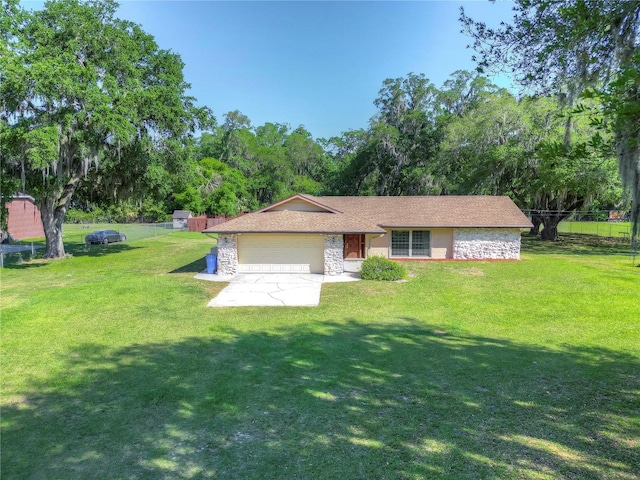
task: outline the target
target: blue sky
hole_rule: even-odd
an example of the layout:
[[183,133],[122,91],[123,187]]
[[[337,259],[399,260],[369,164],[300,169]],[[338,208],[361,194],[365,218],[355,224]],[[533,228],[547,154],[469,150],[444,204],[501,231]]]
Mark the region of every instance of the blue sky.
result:
[[[227,111],[239,110],[250,118],[254,127],[269,122],[287,123],[293,128],[303,124],[315,138],[335,136],[350,129],[366,128],[375,108],[373,104],[384,79],[405,76],[408,72],[423,73],[438,87],[457,69],[474,69],[471,50],[465,47],[471,40],[460,32],[459,6],[473,17],[495,26],[501,20],[510,21],[512,2],[466,1],[442,1],[384,2],[380,1],[330,2],[293,1],[276,2],[167,1],[125,1],[120,3],[118,16],[138,23],[155,38],[160,47],[177,52],[185,63],[185,78],[192,86],[190,94],[198,99],[198,104],[210,107],[220,123]],[[41,2],[23,1],[28,8],[40,8]],[[507,87],[504,79],[496,82]]]

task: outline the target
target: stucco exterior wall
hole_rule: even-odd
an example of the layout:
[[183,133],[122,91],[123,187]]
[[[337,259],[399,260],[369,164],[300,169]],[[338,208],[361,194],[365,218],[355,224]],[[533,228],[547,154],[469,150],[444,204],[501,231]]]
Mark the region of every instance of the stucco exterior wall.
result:
[[[431,228],[431,235],[431,259],[520,259],[520,243],[521,237],[519,229],[501,228]],[[367,256],[382,256],[389,259],[391,234],[390,230],[384,236],[366,235]]]
[[449,228],[437,228],[433,229],[430,229],[431,243],[431,251],[430,258],[437,259],[449,259],[453,258],[453,238],[454,236],[453,229]]
[[270,211],[280,211],[284,210],[295,211],[320,212],[326,211],[326,209],[316,205],[310,203],[301,199],[293,199],[289,201],[277,206],[270,208]]
[[234,234],[218,234],[218,273],[221,275],[235,275],[238,270],[237,236]]
[[341,275],[344,271],[343,248],[343,235],[324,235],[324,275]]
[[377,234],[366,234],[365,239],[366,257],[376,256],[380,256],[388,258],[389,254],[390,238],[390,232],[381,236]]
[[454,230],[453,243],[453,259],[500,259],[507,260],[520,258],[521,233],[519,229],[501,228],[462,228]]
[[[453,258],[453,229],[449,228],[436,228],[429,229],[431,237],[431,253],[430,257],[418,257],[421,258],[427,258],[440,259]],[[366,239],[367,257],[372,256],[382,256],[389,259],[390,249],[391,229],[386,234],[382,236],[374,235],[370,234],[366,235]]]

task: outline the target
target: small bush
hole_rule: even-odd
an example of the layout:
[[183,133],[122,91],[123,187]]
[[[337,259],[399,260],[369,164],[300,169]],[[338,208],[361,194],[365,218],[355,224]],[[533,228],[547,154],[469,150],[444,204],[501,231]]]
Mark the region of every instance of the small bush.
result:
[[380,256],[372,256],[363,261],[360,274],[362,279],[366,280],[395,281],[405,278],[406,274],[406,270],[403,265]]

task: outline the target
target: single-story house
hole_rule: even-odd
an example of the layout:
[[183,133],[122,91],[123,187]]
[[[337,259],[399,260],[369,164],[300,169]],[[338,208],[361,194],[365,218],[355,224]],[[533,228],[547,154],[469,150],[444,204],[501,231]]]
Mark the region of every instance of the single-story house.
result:
[[18,240],[30,238],[40,238],[45,236],[40,211],[36,205],[34,198],[22,192],[11,197],[11,201],[5,204],[8,210],[7,227],[7,231],[0,233],[1,239],[9,238],[13,240]]
[[188,219],[193,217],[190,211],[180,210],[175,210],[172,215],[173,225],[173,229],[186,229],[188,226]]
[[238,273],[321,273],[333,275],[356,270],[362,259],[376,255],[396,260],[433,259],[492,259],[511,260],[520,258],[521,228],[531,228],[531,223],[510,198],[503,196],[435,196],[371,197],[319,196],[299,194],[257,211],[206,229],[204,233],[218,233],[218,272],[227,275]]

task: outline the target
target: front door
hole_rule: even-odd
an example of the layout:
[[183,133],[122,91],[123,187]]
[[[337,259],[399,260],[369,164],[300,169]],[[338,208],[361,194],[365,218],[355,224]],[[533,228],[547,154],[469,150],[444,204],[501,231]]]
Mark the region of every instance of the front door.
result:
[[344,234],[344,258],[364,258],[364,235],[360,234]]

